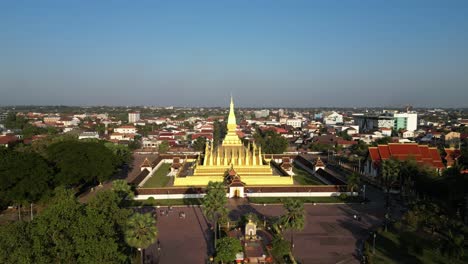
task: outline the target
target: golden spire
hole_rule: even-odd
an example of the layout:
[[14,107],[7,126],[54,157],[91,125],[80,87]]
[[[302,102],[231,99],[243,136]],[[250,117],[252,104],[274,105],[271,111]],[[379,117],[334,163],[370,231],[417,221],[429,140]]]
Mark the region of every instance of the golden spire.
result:
[[231,95],[230,107],[227,125],[227,134],[223,141],[222,145],[225,146],[242,146],[242,143],[239,137],[236,132],[237,127],[235,114],[234,109],[234,104],[232,96]]
[[236,121],[236,119],[234,111],[234,105],[232,96],[231,95],[230,107],[228,119],[228,125],[227,123],[228,129],[228,131],[232,131],[235,132],[237,126]]

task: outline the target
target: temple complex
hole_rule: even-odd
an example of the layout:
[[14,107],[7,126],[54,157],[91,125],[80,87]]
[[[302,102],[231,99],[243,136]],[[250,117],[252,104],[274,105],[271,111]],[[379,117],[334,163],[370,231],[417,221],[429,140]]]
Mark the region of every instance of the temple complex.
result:
[[227,127],[227,133],[221,145],[216,147],[214,146],[213,142],[207,142],[206,144],[204,156],[200,155],[193,165],[193,175],[188,175],[184,177],[176,177],[174,181],[174,186],[203,186],[207,185],[209,181],[224,181],[230,170],[234,171],[244,184],[249,185],[293,185],[293,179],[289,176],[285,176],[275,175],[269,161],[264,158],[261,148],[254,143],[244,146],[236,131],[237,127],[233,100],[231,99]]

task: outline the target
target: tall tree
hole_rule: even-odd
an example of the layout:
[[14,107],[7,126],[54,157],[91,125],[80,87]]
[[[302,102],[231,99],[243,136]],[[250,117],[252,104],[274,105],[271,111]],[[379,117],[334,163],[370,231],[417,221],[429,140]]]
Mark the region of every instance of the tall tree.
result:
[[398,180],[398,179],[400,172],[400,165],[398,160],[392,159],[388,159],[381,162],[381,180],[386,191],[386,206],[388,209],[389,205],[390,191],[392,187]]
[[360,175],[357,173],[353,172],[352,174],[348,176],[347,181],[347,188],[351,193],[358,189],[360,185]]
[[117,165],[116,159],[111,150],[105,147],[102,143],[94,142],[66,141],[55,143],[48,147],[47,152],[47,157],[55,164],[58,171],[56,179],[62,184],[69,185],[74,185],[86,183],[102,182],[110,178],[115,170]]
[[270,130],[263,132],[259,129],[257,129],[257,131],[254,137],[257,144],[261,145],[263,152],[267,154],[280,154],[287,150],[288,145],[288,141],[283,137],[279,134],[274,131]]
[[125,233],[125,240],[129,246],[136,248],[141,252],[141,260],[143,261],[144,252],[143,251],[156,241],[158,231],[156,225],[156,221],[152,215],[148,213],[146,214],[134,213],[129,219],[127,223],[127,227]]
[[121,200],[127,199],[132,199],[134,196],[134,194],[132,190],[130,185],[128,184],[126,180],[114,180],[112,183],[112,190],[118,195]]
[[164,140],[163,142],[159,144],[158,148],[158,152],[161,153],[165,153],[170,149],[170,145],[169,145],[168,141]]
[[194,150],[199,151],[203,151],[205,147],[206,143],[206,141],[207,141],[205,137],[198,137],[193,144],[193,146],[192,144]]
[[216,258],[215,256],[216,261],[220,261],[222,263],[227,262],[225,263],[229,263],[236,260],[236,254],[240,252],[242,252],[242,247],[239,239],[232,237],[222,237],[216,244]]
[[206,194],[203,200],[203,211],[208,220],[212,221],[213,225],[214,233],[214,241],[216,247],[217,231],[217,226],[219,219],[226,218],[228,214],[228,210],[226,206],[227,203],[226,190],[223,182],[215,182],[209,181],[206,191]]
[[0,199],[7,201],[13,201],[19,206],[28,203],[32,203],[37,201],[48,194],[50,193],[53,171],[42,157],[35,153],[24,153],[6,149],[2,149],[0,152]]
[[304,206],[303,202],[297,199],[288,198],[282,203],[286,211],[284,215],[280,217],[280,222],[284,229],[289,229],[291,232],[291,243],[294,248],[294,231],[299,231],[304,229],[305,223],[305,213]]
[[119,251],[118,236],[113,224],[106,215],[92,207],[88,208],[76,200],[74,193],[63,189],[58,189],[54,198],[50,206],[41,213],[32,223],[33,225],[31,231],[34,263],[118,263],[123,262],[127,259],[126,255]]

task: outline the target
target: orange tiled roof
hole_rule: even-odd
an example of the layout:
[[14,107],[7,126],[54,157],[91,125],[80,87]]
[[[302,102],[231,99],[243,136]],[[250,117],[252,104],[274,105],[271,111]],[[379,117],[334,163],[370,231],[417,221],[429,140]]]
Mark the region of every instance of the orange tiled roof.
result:
[[444,168],[441,158],[438,152],[437,148],[429,147],[425,145],[412,144],[392,143],[387,145],[379,145],[376,147],[369,147],[369,156],[371,160],[377,164],[379,164],[382,160],[386,160],[392,158],[399,160],[415,159],[419,163],[428,165],[437,168]]

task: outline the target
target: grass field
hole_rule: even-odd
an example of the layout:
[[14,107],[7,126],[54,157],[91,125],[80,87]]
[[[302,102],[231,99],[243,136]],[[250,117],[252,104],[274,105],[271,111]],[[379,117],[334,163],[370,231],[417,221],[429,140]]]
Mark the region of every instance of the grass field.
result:
[[[294,199],[299,200],[305,203],[355,203],[362,202],[362,198],[360,197],[347,197],[343,199],[337,196],[332,196],[334,197],[291,197],[291,199]],[[260,204],[282,203],[284,201],[285,197],[251,197],[249,198],[248,198],[250,202]]]
[[[414,232],[403,231],[399,232],[389,229],[389,232],[380,232],[376,237],[376,242],[375,255],[371,256],[372,263],[398,264],[396,263],[435,264],[444,263],[457,264],[468,263],[468,256],[465,255],[465,258],[460,260],[450,259],[440,254],[437,244],[437,238],[431,236],[425,233],[421,234]],[[369,240],[370,248],[370,252],[372,252],[372,239]]]
[[295,165],[293,167],[293,172],[295,173],[294,178],[295,183],[301,185],[324,185],[324,183],[322,182],[317,178],[310,174],[306,171],[302,169]]
[[152,199],[146,200],[140,201],[142,200],[136,200],[132,201],[132,206],[144,206],[142,205],[149,206],[160,206],[189,205],[197,205],[201,204],[203,199],[197,198],[189,198],[187,199],[164,199],[160,200]]
[[167,186],[168,183],[171,177],[165,176],[170,172],[170,168],[171,164],[167,163],[163,163],[156,171],[145,183],[143,186],[145,188],[163,187]]

